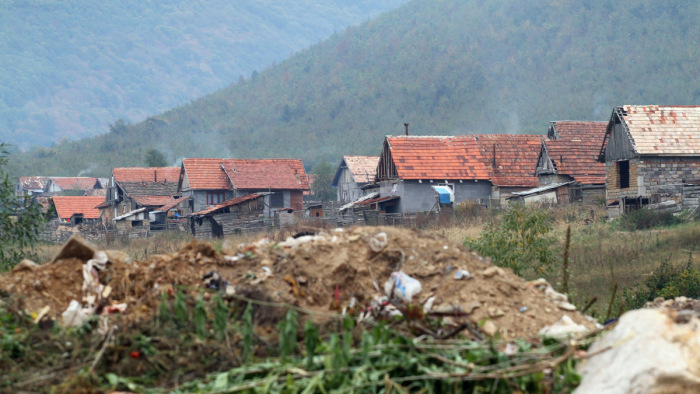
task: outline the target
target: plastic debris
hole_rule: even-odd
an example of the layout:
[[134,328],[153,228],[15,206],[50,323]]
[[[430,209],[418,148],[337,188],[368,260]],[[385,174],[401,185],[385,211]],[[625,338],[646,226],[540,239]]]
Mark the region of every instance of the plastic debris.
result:
[[525,307],[520,308],[519,311],[521,313],[523,313],[527,311],[528,309],[528,308],[524,306]]
[[62,314],[62,325],[65,327],[72,327],[79,326],[82,322],[88,318],[89,314],[83,309],[78,301],[72,300],[69,305],[67,309]]
[[410,303],[413,297],[421,291],[421,283],[417,280],[402,272],[401,270],[397,272],[393,272],[389,278],[385,283],[384,288],[387,297],[395,297],[406,303]]
[[378,253],[385,249],[388,244],[388,237],[385,232],[381,232],[372,237],[369,241],[369,245],[370,249],[376,253]]
[[458,280],[463,279],[465,280],[473,278],[469,271],[460,269],[456,271],[454,278]]

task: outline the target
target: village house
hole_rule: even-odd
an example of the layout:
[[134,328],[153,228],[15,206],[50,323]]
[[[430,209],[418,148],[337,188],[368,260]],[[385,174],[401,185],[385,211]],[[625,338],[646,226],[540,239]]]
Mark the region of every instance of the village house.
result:
[[614,108],[606,129],[604,141],[601,145],[599,160],[605,162],[607,179],[606,186],[606,200],[609,216],[614,217],[629,209],[652,203],[664,201],[684,203],[685,189],[700,181],[700,106],[688,106],[626,105]]
[[99,208],[101,212],[101,218],[104,225],[110,227],[114,224],[118,228],[137,227],[150,225],[149,213],[160,209],[164,206],[172,204],[176,201],[181,202],[177,191],[180,169],[179,167],[126,167],[124,168],[114,168],[108,183],[106,196]]
[[70,225],[89,224],[95,224],[99,222],[99,217],[100,213],[97,207],[100,203],[104,201],[104,197],[98,196],[53,196],[50,203],[55,209],[60,224]]
[[200,238],[222,237],[226,235],[235,234],[239,234],[247,230],[261,230],[265,224],[265,219],[269,217],[269,198],[274,193],[268,192],[261,193],[252,193],[234,198],[217,205],[189,215],[189,227],[193,236]]
[[192,158],[183,160],[178,186],[178,192],[185,196],[190,196],[190,212],[199,212],[218,205],[234,198],[254,193],[265,192],[271,192],[269,199],[270,208],[289,208],[299,211],[303,211],[303,193],[309,190],[309,182],[301,160],[295,159],[207,159]]
[[333,179],[332,186],[337,188],[337,201],[343,203],[354,201],[365,195],[364,187],[374,182],[376,177],[377,167],[379,160],[379,156],[344,156],[339,165]]
[[467,200],[486,205],[493,203],[499,203],[513,191],[525,190],[539,184],[534,172],[539,148],[545,136],[519,135],[467,135],[463,136],[386,136],[379,161],[376,180],[379,184],[379,197],[365,201],[360,205],[376,205],[378,210],[385,213],[409,213],[435,211],[443,204],[457,204]]
[[43,193],[46,186],[49,180],[49,177],[41,176],[29,176],[27,177],[18,177],[17,183],[15,187],[15,193],[17,197],[26,196],[39,196]]
[[103,189],[103,185],[100,179],[93,177],[49,177],[42,193],[44,195],[59,195],[80,196],[85,195],[87,190],[96,189]]
[[548,132],[548,139],[543,141],[540,149],[535,172],[539,179],[539,186],[534,189],[517,194],[527,201],[540,201],[547,200],[553,203],[568,203],[579,202],[588,204],[601,203],[605,196],[605,165],[597,160],[605,134],[607,122],[556,121],[551,123]]
[[488,180],[489,170],[481,158],[474,136],[386,136],[378,164],[376,181],[379,185],[380,200],[371,201],[371,204],[378,204],[378,211],[385,213],[411,213],[437,210],[437,193],[433,186],[445,186],[450,188],[453,194],[453,201],[457,203],[467,200],[479,201],[488,200],[491,193],[491,184]]

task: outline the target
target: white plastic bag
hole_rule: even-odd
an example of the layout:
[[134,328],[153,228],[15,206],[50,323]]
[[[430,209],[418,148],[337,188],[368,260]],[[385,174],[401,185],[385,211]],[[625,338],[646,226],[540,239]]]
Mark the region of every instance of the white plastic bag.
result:
[[389,278],[385,283],[384,287],[387,297],[392,297],[392,295],[397,298],[406,303],[410,303],[413,297],[421,291],[421,283],[417,280],[402,272],[401,270],[397,272],[393,272]]

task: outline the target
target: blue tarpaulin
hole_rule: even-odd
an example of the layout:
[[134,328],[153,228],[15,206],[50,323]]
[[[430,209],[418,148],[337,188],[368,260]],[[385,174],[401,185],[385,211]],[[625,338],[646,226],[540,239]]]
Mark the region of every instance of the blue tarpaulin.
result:
[[451,188],[447,186],[432,186],[433,189],[438,193],[439,197],[439,202],[442,204],[446,204],[454,202],[454,194]]

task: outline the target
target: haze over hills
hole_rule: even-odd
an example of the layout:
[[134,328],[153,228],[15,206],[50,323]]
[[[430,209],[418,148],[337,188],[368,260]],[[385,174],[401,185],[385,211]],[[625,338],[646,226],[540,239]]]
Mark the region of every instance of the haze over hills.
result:
[[349,25],[359,23],[402,4],[408,0],[330,0],[326,1],[238,0],[195,0],[88,2],[73,0],[2,0],[0,6],[0,140],[24,147],[35,145],[47,146],[64,138],[75,139],[107,132],[109,124],[120,118],[134,122],[223,88],[242,76],[247,76],[314,44]]
[[687,0],[665,3],[648,0],[595,1],[555,0],[524,2],[513,0],[416,0],[357,27],[352,27],[252,77],[237,82],[217,92],[134,125],[114,123],[109,134],[31,151],[14,158],[12,170],[15,174],[47,173],[104,175],[114,166],[142,164],[146,149],[157,147],[176,165],[182,157],[301,157],[309,167],[323,158],[335,162],[344,154],[379,154],[383,135],[403,133],[403,122],[410,122],[411,134],[524,133],[544,133],[550,120],[608,120],[612,106],[626,104],[700,104],[700,3]]

